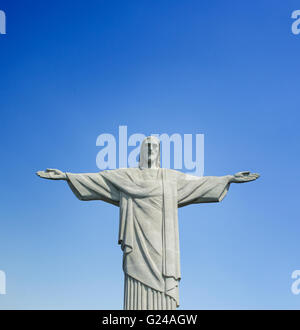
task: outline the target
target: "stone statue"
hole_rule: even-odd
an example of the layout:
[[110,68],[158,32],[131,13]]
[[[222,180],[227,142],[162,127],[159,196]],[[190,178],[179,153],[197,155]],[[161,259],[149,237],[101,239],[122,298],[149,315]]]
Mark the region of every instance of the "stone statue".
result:
[[178,285],[181,278],[180,269],[179,237],[178,228],[178,208],[191,204],[201,203],[220,202],[226,194],[231,183],[241,183],[256,180],[260,175],[247,172],[240,172],[234,175],[198,177],[182,173],[175,170],[160,168],[160,142],[158,138],[151,136],[144,139],[141,145],[139,164],[139,168],[123,168],[112,170],[105,170],[98,173],[85,173],[81,174],[65,173],[56,169],[49,169],[37,172],[38,177],[55,180],[66,180],[69,186],[78,199],[83,201],[96,200],[101,200],[118,206],[120,210],[118,242],[121,246],[123,253],[123,269],[125,277],[124,296],[124,310],[173,310],[179,306],[179,298]]

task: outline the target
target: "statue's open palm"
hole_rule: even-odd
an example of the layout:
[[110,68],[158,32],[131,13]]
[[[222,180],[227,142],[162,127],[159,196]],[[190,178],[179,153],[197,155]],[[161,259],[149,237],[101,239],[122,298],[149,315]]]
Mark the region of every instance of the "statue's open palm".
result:
[[66,178],[66,174],[63,172],[57,169],[46,169],[46,171],[40,171],[36,172],[37,175],[42,178],[54,180],[65,180]]
[[231,182],[236,183],[241,183],[253,181],[257,179],[260,175],[256,173],[252,173],[248,171],[242,171],[244,172],[239,172],[234,175],[231,181]]

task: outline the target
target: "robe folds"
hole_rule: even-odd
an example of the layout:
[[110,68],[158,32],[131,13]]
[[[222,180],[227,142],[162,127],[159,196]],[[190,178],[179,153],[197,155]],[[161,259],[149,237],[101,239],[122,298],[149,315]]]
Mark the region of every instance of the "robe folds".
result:
[[128,286],[135,281],[140,282],[143,287],[153,290],[175,300],[175,307],[179,307],[179,300],[178,285],[181,277],[180,270],[179,236],[178,227],[178,208],[191,204],[198,203],[218,202],[223,199],[229,188],[229,176],[216,177],[212,176],[198,177],[186,174],[175,170],[159,168],[142,169],[138,168],[123,168],[114,170],[107,170],[97,173],[89,173],[77,174],[67,173],[68,183],[75,195],[81,200],[102,200],[117,206],[120,210],[118,242],[121,246],[123,253],[123,270],[125,274],[125,278],[129,279]]

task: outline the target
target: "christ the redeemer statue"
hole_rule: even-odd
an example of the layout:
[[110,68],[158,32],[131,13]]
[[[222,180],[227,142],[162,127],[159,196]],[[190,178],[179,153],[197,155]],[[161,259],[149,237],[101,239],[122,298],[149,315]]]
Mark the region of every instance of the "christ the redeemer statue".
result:
[[216,202],[220,202],[227,193],[230,183],[241,183],[256,180],[260,175],[247,172],[240,172],[234,175],[198,177],[182,173],[175,170],[160,168],[160,142],[158,138],[151,136],[144,139],[141,146],[139,168],[123,168],[112,170],[107,170],[97,173],[85,173],[81,174],[65,173],[59,170],[51,169],[37,172],[37,175],[43,178],[57,180],[66,180],[77,198],[84,201],[100,200],[110,203],[119,207],[120,211],[119,236],[118,240],[123,252],[123,270],[125,275],[124,298],[124,310],[169,310],[176,309],[179,305],[179,298],[178,285],[181,278],[180,269],[179,235],[178,228],[178,208],[191,204]]

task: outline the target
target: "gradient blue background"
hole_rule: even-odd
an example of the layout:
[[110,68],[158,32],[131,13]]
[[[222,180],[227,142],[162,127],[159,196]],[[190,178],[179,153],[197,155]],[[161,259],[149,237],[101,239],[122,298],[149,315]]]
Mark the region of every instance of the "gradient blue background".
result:
[[261,173],[261,178],[254,183],[231,186],[229,193],[222,203],[190,206],[179,210],[182,276],[180,295],[182,309],[300,309],[300,297],[291,293],[291,272],[300,268],[299,169],[299,114],[300,36],[291,33],[291,12],[300,8],[300,1],[217,1],[176,0],[84,1],[1,1],[0,8],[7,14],[7,35],[0,35],[1,178],[0,183],[0,268],[7,273],[7,295],[0,295],[0,309],[122,309],[123,294],[122,253],[117,243],[118,227],[118,208],[102,202],[79,202],[64,182],[44,181],[35,176],[35,171],[51,167],[74,172],[97,172],[96,157],[99,150],[95,143],[98,135],[104,133],[118,134],[118,125],[128,125],[128,133],[178,133],[205,134],[205,175],[224,175],[247,169]]

